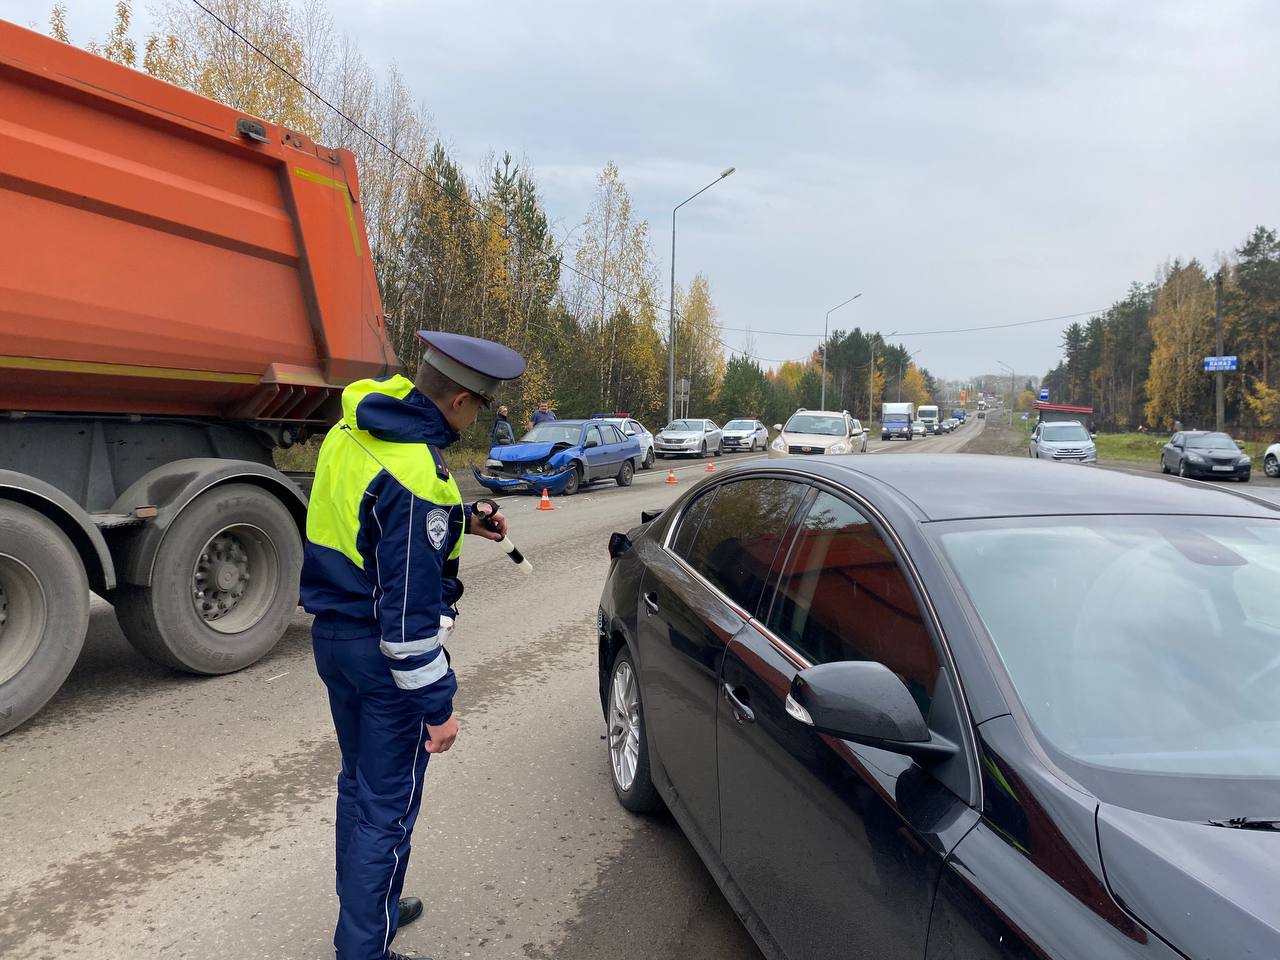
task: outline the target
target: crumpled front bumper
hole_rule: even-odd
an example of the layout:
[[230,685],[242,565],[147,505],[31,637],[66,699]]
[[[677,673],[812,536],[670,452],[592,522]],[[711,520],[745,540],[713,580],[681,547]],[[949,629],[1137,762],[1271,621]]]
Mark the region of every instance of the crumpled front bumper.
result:
[[518,477],[501,477],[485,473],[478,469],[473,469],[474,478],[488,490],[499,492],[513,492],[528,491],[539,493],[545,488],[552,495],[562,493],[574,471],[575,467],[571,465],[558,473],[545,474],[534,471],[525,472]]

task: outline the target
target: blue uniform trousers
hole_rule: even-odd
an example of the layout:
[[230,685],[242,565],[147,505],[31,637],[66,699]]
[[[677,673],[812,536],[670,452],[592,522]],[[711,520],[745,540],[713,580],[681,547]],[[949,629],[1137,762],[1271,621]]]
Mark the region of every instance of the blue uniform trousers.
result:
[[336,885],[341,909],[334,938],[337,960],[383,960],[398,928],[398,907],[410,850],[410,838],[419,810],[427,761],[424,709],[419,698],[395,685],[379,647],[378,636],[352,639],[312,638],[318,673],[326,684],[341,753],[336,822]]

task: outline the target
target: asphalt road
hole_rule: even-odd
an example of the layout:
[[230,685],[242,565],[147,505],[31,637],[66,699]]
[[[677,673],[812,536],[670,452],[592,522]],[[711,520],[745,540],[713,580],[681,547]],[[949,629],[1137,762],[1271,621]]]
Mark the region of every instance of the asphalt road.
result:
[[[0,741],[0,956],[65,960],[116,958],[331,958],[333,801],[338,760],[324,692],[311,660],[308,617],[300,612],[272,655],[239,674],[211,679],[177,675],[138,656],[121,636],[109,606],[96,604],[84,653],[65,686],[36,718]],[[705,472],[701,461],[676,465],[678,485],[664,484],[668,461],[637,477],[632,489],[600,485],[537,513],[532,496],[507,499],[512,536],[537,568],[532,578],[521,575],[495,546],[469,537],[462,562],[467,590],[451,649],[461,688],[455,703],[462,731],[453,751],[431,761],[405,890],[426,900],[427,913],[396,942],[447,960],[466,957],[640,960],[750,960],[760,955],[678,829],[668,817],[635,818],[616,805],[609,785],[596,683],[594,616],[607,564],[606,537],[637,523],[641,508],[664,506]],[[952,452],[982,427],[977,421],[953,435],[893,445],[872,440],[872,453]],[[750,458],[737,454],[714,461],[718,467]]]

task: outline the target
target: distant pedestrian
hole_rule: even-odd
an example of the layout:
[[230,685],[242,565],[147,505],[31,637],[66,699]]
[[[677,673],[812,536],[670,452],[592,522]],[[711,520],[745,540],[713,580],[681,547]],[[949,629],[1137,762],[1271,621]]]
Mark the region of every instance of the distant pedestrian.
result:
[[539,409],[531,416],[531,426],[535,427],[541,423],[553,421],[557,419],[555,413],[550,411],[548,403],[544,401],[539,404]]
[[514,430],[508,418],[508,406],[504,404],[499,406],[495,420],[491,430],[491,446],[515,443]]

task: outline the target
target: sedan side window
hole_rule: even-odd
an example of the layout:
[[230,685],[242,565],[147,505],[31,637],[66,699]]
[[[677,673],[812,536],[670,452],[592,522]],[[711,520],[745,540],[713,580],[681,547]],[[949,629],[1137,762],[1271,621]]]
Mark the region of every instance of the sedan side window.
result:
[[792,516],[807,492],[806,487],[795,482],[777,479],[748,479],[720,485],[701,522],[697,534],[684,557],[693,569],[748,613],[754,613]]
[[584,446],[591,446],[593,443],[598,446],[602,442],[599,427],[592,425],[587,432]]
[[852,660],[869,660],[883,663],[902,679],[927,717],[940,662],[907,578],[883,538],[863,514],[845,501],[822,492],[811,505],[786,560],[767,621],[771,630],[814,664]]

